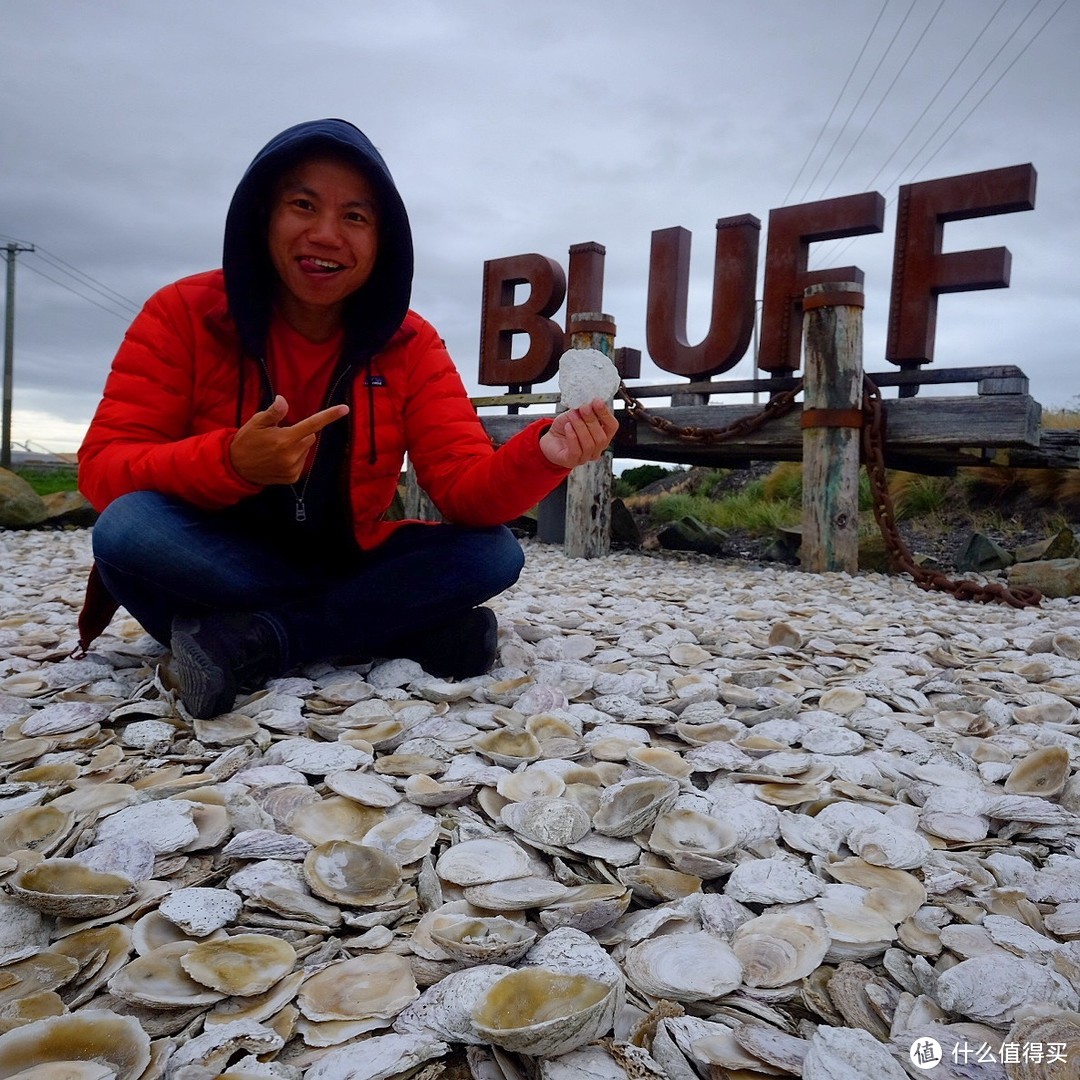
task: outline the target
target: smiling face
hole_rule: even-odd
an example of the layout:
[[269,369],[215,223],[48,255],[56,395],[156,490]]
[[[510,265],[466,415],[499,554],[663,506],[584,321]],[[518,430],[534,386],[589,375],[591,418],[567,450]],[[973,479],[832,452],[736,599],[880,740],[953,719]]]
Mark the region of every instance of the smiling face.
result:
[[378,242],[377,206],[372,186],[362,172],[339,160],[319,158],[304,162],[284,175],[275,188],[268,230],[269,253],[281,284],[278,300],[281,312],[292,327],[313,340],[325,340],[340,328],[345,299],[367,282],[375,265]]

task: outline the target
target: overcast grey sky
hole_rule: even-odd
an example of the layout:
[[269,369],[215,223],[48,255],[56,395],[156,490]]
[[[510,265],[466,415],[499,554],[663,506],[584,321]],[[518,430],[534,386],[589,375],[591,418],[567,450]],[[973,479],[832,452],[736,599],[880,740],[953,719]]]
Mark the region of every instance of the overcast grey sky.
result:
[[[340,115],[364,129],[384,153],[410,210],[418,256],[412,304],[441,330],[470,389],[476,384],[483,260],[535,250],[564,264],[570,244],[594,240],[607,247],[604,307],[618,322],[620,344],[643,348],[651,231],[681,224],[694,234],[689,335],[696,342],[707,329],[716,218],[748,213],[763,220],[778,206],[876,189],[888,200],[884,233],[815,247],[811,267],[854,263],[866,271],[866,369],[882,370],[898,185],[1031,161],[1039,173],[1035,211],[947,225],[945,250],[1006,245],[1014,255],[1010,289],[942,297],[935,365],[1016,363],[1030,374],[1033,394],[1049,408],[1076,404],[1080,309],[1076,288],[1080,211],[1080,2],[1056,0],[548,0],[533,4],[460,0],[1,0],[5,56],[0,68],[0,243],[15,239],[38,248],[18,257],[14,439],[60,450],[74,450],[97,402],[112,356],[134,311],[157,287],[219,263],[223,219],[234,186],[254,153],[275,133],[301,120]],[[672,382],[645,359],[644,377]],[[750,375],[749,359],[730,375]]]

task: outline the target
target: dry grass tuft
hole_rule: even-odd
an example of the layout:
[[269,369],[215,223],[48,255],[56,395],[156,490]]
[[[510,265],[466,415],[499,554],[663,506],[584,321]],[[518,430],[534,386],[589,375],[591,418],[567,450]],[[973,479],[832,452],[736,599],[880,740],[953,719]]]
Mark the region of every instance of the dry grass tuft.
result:
[[999,466],[959,470],[958,478],[967,497],[976,506],[993,506],[1004,509],[1026,506],[1051,510],[1069,514],[1080,514],[1080,471],[1073,469],[1016,469]]
[[1041,420],[1042,428],[1058,430],[1074,430],[1080,428],[1080,412],[1073,410],[1062,410],[1060,411],[1043,411]]
[[801,462],[781,462],[775,466],[769,474],[762,479],[762,496],[769,501],[791,500],[796,502],[802,499],[803,470]]
[[956,500],[955,483],[948,477],[930,476],[900,471],[889,472],[889,491],[892,498],[898,519],[903,520],[940,513]]

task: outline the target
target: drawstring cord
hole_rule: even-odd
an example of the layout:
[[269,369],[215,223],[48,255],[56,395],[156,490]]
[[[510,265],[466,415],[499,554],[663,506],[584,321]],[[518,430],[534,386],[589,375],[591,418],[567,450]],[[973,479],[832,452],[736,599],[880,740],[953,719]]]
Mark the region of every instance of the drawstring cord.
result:
[[367,366],[367,375],[365,381],[367,385],[369,434],[369,450],[368,463],[373,466],[377,461],[377,449],[375,431],[375,401],[371,362],[370,357]]

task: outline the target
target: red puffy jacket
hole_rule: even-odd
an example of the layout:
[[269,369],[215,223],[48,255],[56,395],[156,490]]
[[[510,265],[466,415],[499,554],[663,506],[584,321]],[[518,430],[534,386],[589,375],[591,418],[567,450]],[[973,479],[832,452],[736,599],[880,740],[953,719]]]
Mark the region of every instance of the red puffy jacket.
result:
[[[229,446],[239,426],[260,409],[258,362],[244,355],[228,310],[221,270],[188,277],[155,293],[130,327],[114,361],[102,399],[79,453],[80,488],[98,511],[122,494],[137,490],[156,490],[208,509],[225,508],[261,490],[236,474],[230,463]],[[371,429],[366,385],[353,394],[358,405],[344,422],[350,424],[349,492],[355,536],[362,549],[375,547],[402,523],[383,520],[396,492],[406,450],[421,485],[448,521],[477,528],[506,522],[536,504],[568,474],[545,458],[537,442],[550,421],[540,419],[496,450],[480,422],[442,340],[430,324],[410,310],[399,330],[373,359],[371,399],[377,460],[370,464]],[[358,385],[368,375],[365,367],[355,374]]]

